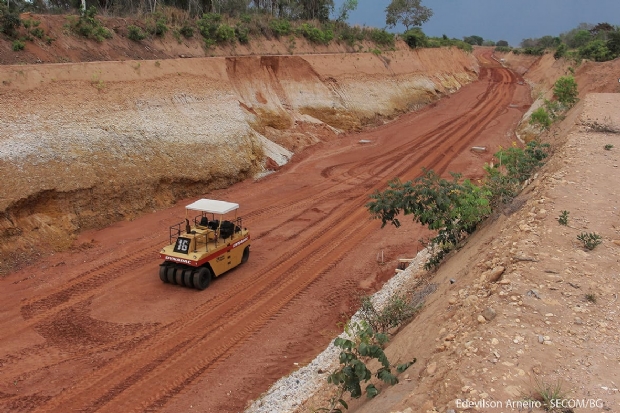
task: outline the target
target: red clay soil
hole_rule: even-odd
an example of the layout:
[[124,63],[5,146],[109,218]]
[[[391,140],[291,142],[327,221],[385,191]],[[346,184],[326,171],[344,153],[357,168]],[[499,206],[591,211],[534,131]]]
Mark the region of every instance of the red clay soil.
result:
[[[158,276],[158,250],[168,242],[168,227],[184,218],[185,199],[177,207],[81,235],[71,252],[57,254],[1,280],[3,296],[0,308],[0,411],[5,412],[182,412],[240,412],[279,378],[313,359],[341,330],[340,323],[353,312],[359,295],[375,292],[393,274],[397,259],[414,256],[423,232],[406,218],[402,229],[384,228],[370,217],[364,206],[373,190],[385,188],[387,181],[397,176],[404,180],[416,178],[424,167],[445,174],[452,170],[476,177],[497,147],[511,145],[516,139],[512,132],[530,103],[530,92],[518,75],[496,64],[485,50],[479,81],[419,112],[408,114],[386,125],[315,146],[272,175],[257,181],[248,180],[228,189],[209,193],[205,197],[239,202],[243,224],[252,230],[252,253],[249,262],[215,280],[203,292],[162,283]],[[473,153],[471,146],[487,146],[487,153]]]

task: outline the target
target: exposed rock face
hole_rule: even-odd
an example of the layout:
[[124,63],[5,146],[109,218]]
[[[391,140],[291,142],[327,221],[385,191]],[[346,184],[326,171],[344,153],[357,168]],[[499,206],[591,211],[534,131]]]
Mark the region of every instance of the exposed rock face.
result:
[[3,83],[1,106],[4,121],[0,126],[0,212],[0,254],[4,268],[15,252],[27,250],[43,241],[52,250],[64,248],[70,241],[69,235],[84,229],[96,228],[169,205],[180,199],[222,188],[262,172],[273,162],[280,166],[287,162],[294,152],[320,141],[336,137],[339,132],[355,130],[366,124],[423,106],[475,79],[479,70],[474,58],[458,50],[435,49],[418,51],[397,51],[384,56],[369,54],[348,54],[293,56],[259,56],[14,66],[0,66],[0,79]]

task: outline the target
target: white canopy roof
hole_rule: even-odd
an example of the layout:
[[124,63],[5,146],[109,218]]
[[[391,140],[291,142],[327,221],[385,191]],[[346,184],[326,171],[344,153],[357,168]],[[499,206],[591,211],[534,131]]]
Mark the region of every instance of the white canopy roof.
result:
[[191,204],[187,205],[186,208],[192,210],[196,210],[211,213],[220,214],[224,214],[230,212],[239,208],[239,204],[224,201],[207,199],[200,199]]

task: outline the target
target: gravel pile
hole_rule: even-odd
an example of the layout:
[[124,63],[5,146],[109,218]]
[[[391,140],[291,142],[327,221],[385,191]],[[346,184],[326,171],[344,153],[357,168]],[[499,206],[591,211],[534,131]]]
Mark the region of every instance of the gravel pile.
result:
[[[309,364],[279,380],[247,409],[244,413],[255,413],[292,412],[306,400],[312,396],[325,385],[327,376],[338,367],[338,357],[341,350],[334,346],[333,342]],[[376,292],[371,298],[375,308],[380,309],[388,302],[389,298],[397,294],[411,284],[411,280],[428,259],[429,253],[426,249],[419,252],[407,269],[394,275],[383,287],[380,291]],[[350,319],[354,323],[361,320],[358,312]],[[344,332],[338,337],[351,338]]]

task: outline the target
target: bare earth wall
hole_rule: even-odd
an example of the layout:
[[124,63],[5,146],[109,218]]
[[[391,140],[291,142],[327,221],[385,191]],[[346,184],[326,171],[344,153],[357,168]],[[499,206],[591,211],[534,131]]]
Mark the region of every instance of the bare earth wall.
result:
[[173,204],[176,200],[226,186],[286,163],[294,153],[321,140],[337,138],[339,132],[355,130],[366,124],[426,105],[442,96],[454,92],[477,77],[478,67],[473,57],[454,48],[416,51],[397,51],[377,56],[371,53],[294,56],[256,56],[10,66],[0,66],[0,110],[3,114],[0,133],[0,271],[35,258],[30,251],[55,251],[69,246],[72,235],[82,230],[99,227]]

